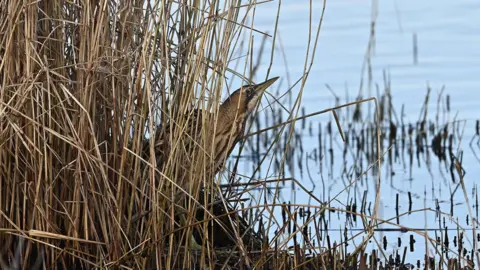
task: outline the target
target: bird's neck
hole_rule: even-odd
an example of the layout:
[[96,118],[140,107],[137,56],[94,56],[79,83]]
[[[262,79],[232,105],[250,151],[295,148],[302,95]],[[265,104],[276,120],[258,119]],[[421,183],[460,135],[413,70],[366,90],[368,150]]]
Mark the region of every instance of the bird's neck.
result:
[[237,104],[227,104],[223,103],[219,109],[217,124],[217,129],[220,129],[215,134],[222,134],[229,133],[235,136],[241,137],[243,134],[244,127],[246,120],[247,114],[244,108],[238,108]]
[[233,124],[234,121],[244,121],[247,114],[247,110],[246,105],[241,103],[240,101],[240,105],[239,102],[238,98],[231,98],[233,99],[229,99],[222,104],[221,105],[219,109],[219,120],[223,121],[224,123],[229,122]]
[[241,110],[234,110],[224,109],[220,108],[214,132],[215,136],[214,142],[215,160],[217,164],[214,166],[217,168],[222,167],[222,165],[225,160],[234,148],[237,143],[242,137],[244,132],[244,128],[247,114],[241,112]]

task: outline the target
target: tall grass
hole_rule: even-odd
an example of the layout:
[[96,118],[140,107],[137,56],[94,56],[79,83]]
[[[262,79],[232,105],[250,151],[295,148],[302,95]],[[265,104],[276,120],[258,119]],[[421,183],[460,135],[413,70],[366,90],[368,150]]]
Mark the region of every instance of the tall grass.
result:
[[[251,57],[252,29],[247,20],[255,8],[254,2],[226,1],[54,1],[4,1],[0,3],[0,74],[1,78],[0,95],[0,174],[0,242],[4,243],[2,253],[3,265],[29,268],[39,259],[45,268],[58,267],[69,268],[73,263],[87,267],[112,267],[174,269],[191,269],[193,265],[210,266],[216,257],[206,229],[200,252],[189,250],[191,227],[194,210],[198,208],[200,186],[214,190],[212,177],[200,170],[183,178],[181,141],[186,138],[181,129],[186,123],[188,109],[201,108],[213,114],[199,114],[200,121],[207,123],[214,118],[228,79],[236,77],[249,81],[251,64],[239,72],[228,69],[235,50],[240,46],[248,47],[247,64]],[[144,144],[147,135],[151,141],[168,140],[173,143],[164,160],[164,170],[159,172],[155,144]],[[199,164],[207,164],[210,149],[202,149],[201,145],[190,156]],[[167,122],[175,124],[168,136],[158,131],[157,126],[167,126]],[[186,213],[184,222],[174,218],[182,211]],[[177,204],[179,197],[188,198],[188,203]]]
[[[386,119],[380,111],[389,107],[389,122],[392,127],[391,99],[388,107],[374,98],[362,99],[363,75],[357,101],[299,116],[304,86],[313,64],[326,1],[317,24],[313,19],[312,0],[310,7],[307,47],[302,76],[292,87],[301,86],[289,109],[282,108],[272,126],[247,132],[246,140],[255,135],[264,134],[266,154],[256,159],[275,176],[265,179],[232,180],[242,172],[225,172],[217,178],[208,171],[212,151],[205,128],[201,132],[201,138],[191,150],[183,148],[192,139],[184,132],[193,118],[205,125],[214,124],[222,97],[234,85],[250,82],[259,68],[254,44],[261,43],[261,49],[271,40],[270,74],[277,33],[277,24],[269,36],[255,28],[255,8],[265,2],[247,1],[188,1],[80,0],[37,1],[0,0],[0,244],[0,268],[45,269],[102,268],[122,269],[265,268],[353,269],[376,269],[381,258],[387,261],[388,254],[380,248],[367,256],[364,252],[370,240],[379,248],[380,240],[374,234],[380,223],[395,224],[379,217],[380,187],[380,170],[376,167],[374,213],[337,208],[330,205],[337,197],[322,202],[300,182],[282,173],[292,160],[296,122],[322,113],[332,113],[347,148],[350,132],[343,133],[336,111],[346,106],[357,105],[352,122],[361,121],[360,103],[375,101],[374,125],[369,123],[367,136],[369,165],[363,174],[380,164],[385,154],[379,127]],[[347,223],[341,243],[331,243],[326,218],[326,209],[361,217],[365,230],[347,238]],[[312,204],[281,203],[280,190],[287,181],[310,197]],[[258,187],[272,188],[272,193],[248,205],[242,205],[241,196]],[[371,32],[363,71],[369,69],[375,30]],[[455,166],[465,194],[463,166],[457,162]],[[349,255],[347,245],[358,237],[364,237]],[[417,230],[417,234],[425,236],[426,251],[436,240]],[[442,254],[441,265],[459,266],[458,261],[444,260]],[[356,184],[361,175],[346,185],[344,192]],[[392,135],[387,151],[392,148],[396,137]],[[430,209],[412,210],[400,215],[397,207],[397,218],[408,213]],[[327,128],[331,148],[332,133],[330,124]],[[198,114],[189,113],[195,108],[204,110]],[[434,265],[426,255],[425,266]],[[228,184],[220,185],[223,177],[229,179]],[[270,152],[275,152],[275,157],[267,161]],[[278,1],[277,21],[282,1]],[[256,216],[253,223],[245,216]],[[389,83],[385,87],[390,98]],[[399,267],[404,267],[405,252],[403,259]],[[369,75],[368,91],[372,86]],[[285,111],[289,118],[283,121]],[[397,224],[403,230],[409,229]]]

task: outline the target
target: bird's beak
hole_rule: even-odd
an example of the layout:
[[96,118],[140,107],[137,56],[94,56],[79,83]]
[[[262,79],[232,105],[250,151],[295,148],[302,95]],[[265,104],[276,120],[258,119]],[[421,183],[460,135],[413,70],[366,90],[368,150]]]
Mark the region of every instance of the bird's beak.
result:
[[274,77],[262,83],[258,84],[254,86],[255,91],[252,97],[249,98],[247,107],[249,112],[253,110],[265,90],[275,82],[279,77]]
[[279,77],[274,77],[262,83],[256,85],[255,89],[258,94],[257,95],[262,93],[276,81]]

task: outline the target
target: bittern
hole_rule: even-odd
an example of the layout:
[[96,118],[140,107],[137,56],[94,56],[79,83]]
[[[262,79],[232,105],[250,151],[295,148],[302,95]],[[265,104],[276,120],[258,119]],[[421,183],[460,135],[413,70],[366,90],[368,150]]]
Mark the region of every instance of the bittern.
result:
[[[174,178],[186,178],[187,175],[199,175],[201,171],[206,172],[212,177],[221,170],[225,161],[236,145],[243,137],[247,120],[260,100],[263,92],[279,78],[276,77],[259,84],[245,85],[235,91],[220,105],[216,119],[211,115],[205,117],[205,121],[202,121],[202,112],[199,110],[193,110],[185,114],[186,118],[185,123],[171,123],[164,129],[159,129],[156,134],[156,138],[154,147],[158,164],[160,168],[166,165],[166,161],[174,147],[177,149],[177,157],[175,162],[181,161],[180,166],[181,173]],[[195,157],[206,153],[209,158],[204,162],[195,159]],[[150,145],[150,141],[144,147],[144,151],[148,153]],[[173,133],[176,137],[168,135]],[[204,141],[201,140],[203,133]],[[178,151],[180,151],[180,156],[178,156]]]
[[[166,127],[158,130],[156,134],[154,147],[157,161],[157,167],[164,172],[170,170],[168,174],[175,183],[182,188],[190,187],[193,192],[198,191],[203,179],[211,180],[222,168],[225,161],[238,143],[244,136],[247,120],[259,102],[264,91],[274,83],[279,77],[275,77],[259,84],[245,85],[231,94],[219,107],[217,117],[212,114],[207,115],[199,110],[193,110],[185,114],[185,120],[181,119],[177,122],[170,121]],[[210,222],[208,226],[210,231],[219,224],[223,229],[221,234],[222,241],[221,246],[229,245],[235,242],[233,238],[225,239],[226,234],[232,237],[232,231],[227,218],[224,214],[229,210],[224,209],[222,204],[214,204],[212,210],[214,216],[224,216],[216,223]],[[197,210],[195,215],[197,219],[201,220],[204,214],[203,210]],[[204,233],[195,232],[196,243],[200,242],[199,236]],[[144,151],[149,152],[150,142],[145,145]]]

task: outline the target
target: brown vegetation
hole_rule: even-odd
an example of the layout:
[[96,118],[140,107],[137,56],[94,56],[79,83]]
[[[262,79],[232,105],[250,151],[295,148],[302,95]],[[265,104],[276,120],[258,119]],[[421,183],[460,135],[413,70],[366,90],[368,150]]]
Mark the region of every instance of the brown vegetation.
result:
[[[253,33],[270,37],[251,26],[256,2],[223,1],[138,1],[132,0],[36,1],[0,0],[0,198],[0,267],[60,269],[189,269],[197,268],[256,269],[376,269],[387,256],[383,251],[364,252],[379,222],[390,223],[377,217],[379,193],[376,194],[373,213],[356,212],[355,208],[339,210],[319,200],[295,180],[284,178],[282,172],[277,179],[247,179],[247,183],[234,180],[239,174],[236,165],[233,173],[225,170],[215,177],[201,169],[185,175],[185,158],[202,168],[212,154],[204,148],[193,150],[186,156],[182,141],[190,138],[184,131],[189,122],[186,112],[202,109],[195,117],[204,124],[216,119],[224,90],[235,84],[250,83],[257,70]],[[340,122],[334,110],[350,105],[358,105],[354,115],[360,119],[360,102],[377,100],[371,98],[299,117],[303,87],[309,74],[324,13],[315,28],[310,26],[303,76],[294,84],[301,87],[286,121],[278,120],[271,126],[250,135],[273,131],[268,150],[279,149],[278,171],[284,170],[290,154],[295,121],[331,111],[340,129]],[[331,243],[325,219],[326,210],[339,211],[363,219],[364,231],[356,235],[363,238],[350,255],[346,247],[351,237],[340,243]],[[381,143],[378,118],[369,123],[367,133],[368,170],[382,161]],[[291,181],[312,198],[312,205],[297,205],[278,202],[277,192],[285,181]],[[267,183],[276,185],[271,204],[264,195],[264,204],[244,204],[251,190],[260,187],[267,189]],[[167,155],[159,156],[155,145],[149,142],[167,139],[171,142]],[[406,268],[397,251],[396,258],[389,257],[388,267]],[[449,259],[448,268],[466,264],[462,260]],[[163,133],[160,128],[173,124],[177,127]],[[245,67],[231,68],[235,60]],[[271,37],[274,49],[276,36],[276,28]],[[392,147],[396,136],[392,135],[388,144]],[[458,162],[458,175],[462,179],[461,166]],[[280,209],[282,220],[273,213]],[[332,129],[330,123],[328,129],[330,143]],[[246,54],[237,55],[240,47]],[[433,242],[425,236],[425,243]],[[359,178],[352,180],[347,189]]]

